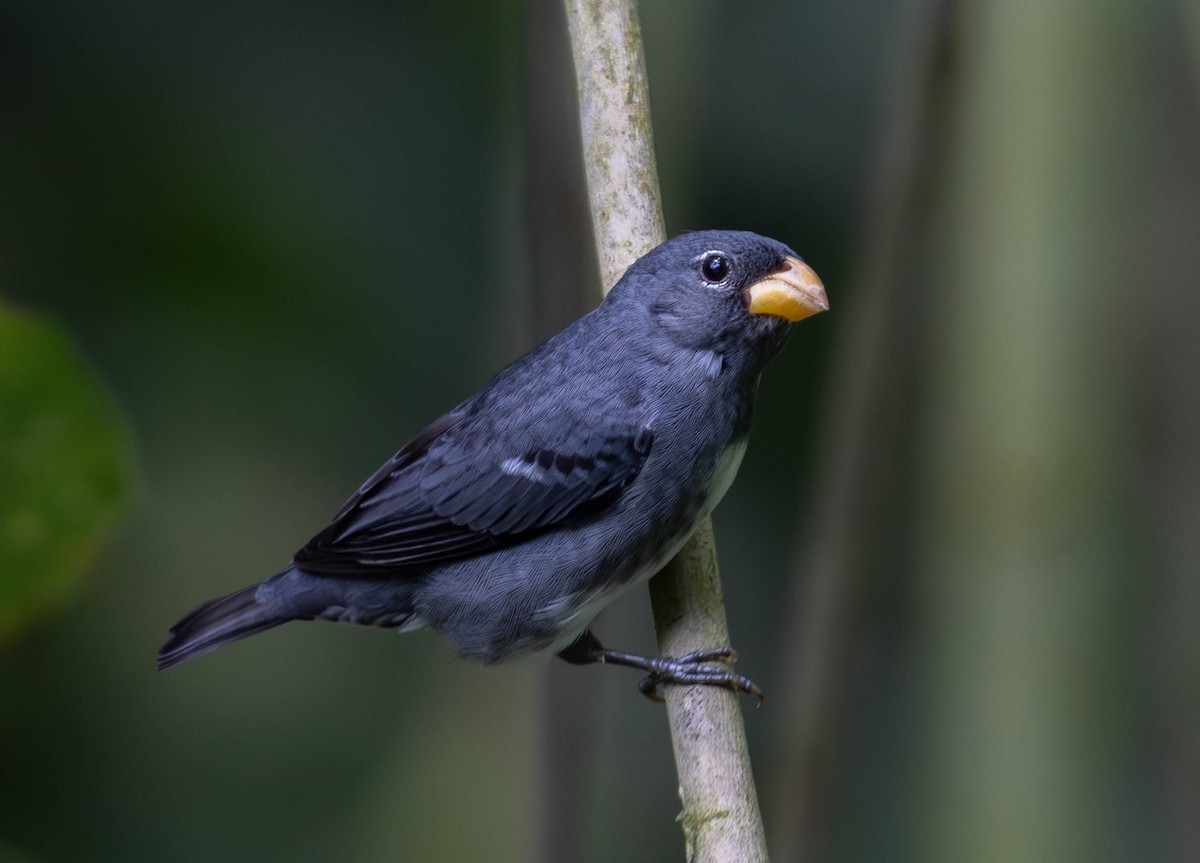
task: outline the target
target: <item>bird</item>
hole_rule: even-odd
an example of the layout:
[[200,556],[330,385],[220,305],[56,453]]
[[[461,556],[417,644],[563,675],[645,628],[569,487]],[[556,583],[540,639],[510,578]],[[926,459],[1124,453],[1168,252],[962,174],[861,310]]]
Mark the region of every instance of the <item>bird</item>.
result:
[[712,685],[764,697],[754,681],[732,671],[733,650],[726,645],[678,657],[644,657],[604,647],[590,629],[594,617],[659,571],[678,552],[730,487],[745,451],[759,376],[798,321],[829,309],[823,282],[789,246],[746,231],[711,230],[683,233],[654,248],[632,264],[597,307],[496,374],[479,391],[427,426],[377,470],[277,575],[199,606],[176,623],[156,658],[160,670],[293,620],[339,621],[408,631],[431,628],[462,657],[489,665],[541,652],[578,664],[601,662],[643,669],[640,691],[657,699],[663,685]]

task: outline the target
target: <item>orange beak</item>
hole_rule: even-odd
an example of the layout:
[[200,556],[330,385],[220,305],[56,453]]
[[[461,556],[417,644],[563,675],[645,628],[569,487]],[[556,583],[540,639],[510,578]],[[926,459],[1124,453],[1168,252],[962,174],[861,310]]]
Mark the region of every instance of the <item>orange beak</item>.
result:
[[796,257],[787,255],[783,269],[752,285],[746,289],[750,313],[775,315],[792,322],[798,321],[829,309],[828,299],[822,282],[811,268]]

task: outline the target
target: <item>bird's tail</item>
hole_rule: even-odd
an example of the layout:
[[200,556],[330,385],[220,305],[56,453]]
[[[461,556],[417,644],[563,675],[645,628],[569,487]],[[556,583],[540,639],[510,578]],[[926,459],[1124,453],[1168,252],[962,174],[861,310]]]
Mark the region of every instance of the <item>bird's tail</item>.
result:
[[163,670],[227,644],[295,619],[295,615],[268,605],[260,604],[256,597],[260,585],[256,584],[231,594],[203,603],[179,621],[169,632],[170,637],[157,654],[158,670]]

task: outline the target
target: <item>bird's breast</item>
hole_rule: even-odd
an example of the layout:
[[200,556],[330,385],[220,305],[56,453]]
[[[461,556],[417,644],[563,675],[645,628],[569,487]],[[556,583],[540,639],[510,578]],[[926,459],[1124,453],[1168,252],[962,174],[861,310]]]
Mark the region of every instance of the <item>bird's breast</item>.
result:
[[714,471],[713,477],[709,487],[705,513],[708,514],[720,501],[728,490],[736,476],[745,453],[748,442],[748,435],[743,434],[732,441],[723,452]]
[[746,449],[748,438],[744,433],[726,446],[707,482],[690,495],[691,500],[684,503],[679,517],[656,524],[649,541],[641,545],[635,553],[623,555],[624,565],[587,589],[560,597],[539,610],[539,617],[554,619],[559,632],[550,647],[555,652],[569,645],[596,615],[662,569],[682,548],[702,521],[720,501],[734,480]]

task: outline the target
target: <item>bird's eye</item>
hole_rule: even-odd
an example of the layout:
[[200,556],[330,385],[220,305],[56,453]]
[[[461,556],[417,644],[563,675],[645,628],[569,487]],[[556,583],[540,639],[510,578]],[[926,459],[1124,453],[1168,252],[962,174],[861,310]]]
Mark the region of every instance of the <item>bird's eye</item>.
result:
[[723,254],[709,254],[702,262],[702,272],[705,279],[711,283],[718,283],[724,280],[729,274],[730,266],[728,259]]

